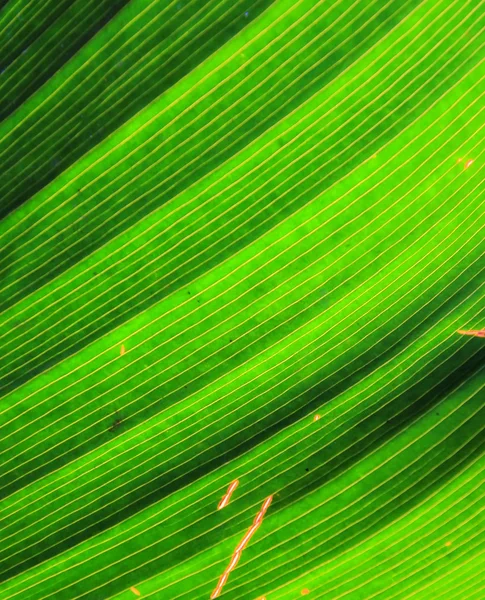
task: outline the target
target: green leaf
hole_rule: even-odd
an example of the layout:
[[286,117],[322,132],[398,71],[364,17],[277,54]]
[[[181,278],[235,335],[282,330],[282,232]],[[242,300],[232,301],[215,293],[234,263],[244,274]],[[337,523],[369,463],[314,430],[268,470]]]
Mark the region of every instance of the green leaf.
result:
[[[484,45],[485,12],[479,0],[369,0],[182,0],[12,1],[0,3],[0,327],[0,597],[5,600],[147,598],[168,600],[321,598],[326,599],[479,599],[484,589],[483,533],[484,367]],[[234,481],[238,483],[224,507],[217,508]]]

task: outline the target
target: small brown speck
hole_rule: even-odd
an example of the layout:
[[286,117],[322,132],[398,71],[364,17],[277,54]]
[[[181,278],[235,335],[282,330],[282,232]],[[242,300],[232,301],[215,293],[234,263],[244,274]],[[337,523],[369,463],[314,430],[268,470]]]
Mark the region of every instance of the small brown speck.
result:
[[122,423],[122,420],[118,415],[115,420],[113,422],[109,429],[109,431],[114,432],[116,432],[120,427]]
[[125,354],[126,350],[124,344],[122,344],[120,348],[120,354],[121,356]]

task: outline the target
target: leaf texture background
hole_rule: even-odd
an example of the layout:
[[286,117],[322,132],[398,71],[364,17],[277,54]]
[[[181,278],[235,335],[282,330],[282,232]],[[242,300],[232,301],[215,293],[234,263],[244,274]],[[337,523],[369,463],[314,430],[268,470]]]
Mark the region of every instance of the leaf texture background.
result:
[[[485,595],[483,495],[485,339],[457,332],[484,328],[484,152],[485,2],[478,0],[75,0],[8,0],[0,8],[0,599],[52,599],[208,599],[266,498],[273,502],[222,590],[223,599],[417,599],[477,600]],[[240,481],[227,507],[216,509],[231,481]]]

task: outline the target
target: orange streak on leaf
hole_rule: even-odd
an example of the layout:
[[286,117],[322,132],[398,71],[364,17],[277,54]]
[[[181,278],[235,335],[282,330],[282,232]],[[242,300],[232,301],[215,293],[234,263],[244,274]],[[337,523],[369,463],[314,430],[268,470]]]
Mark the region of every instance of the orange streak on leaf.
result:
[[458,333],[464,335],[474,336],[479,337],[485,337],[485,330],[458,330]]
[[141,594],[136,587],[132,586],[134,587],[130,587],[130,591],[132,591],[135,595],[140,596],[141,596]]
[[238,480],[234,480],[229,486],[227,491],[226,493],[220,501],[217,508],[219,510],[223,508],[228,505],[233,492],[237,487],[239,483],[239,481]]
[[260,525],[265,514],[272,500],[273,496],[269,496],[264,502],[261,508],[248,531],[238,545],[234,553],[228,566],[222,574],[216,587],[210,596],[211,600],[219,596],[223,587],[227,581],[230,573],[236,566],[241,556],[243,550],[246,546],[252,536]]

